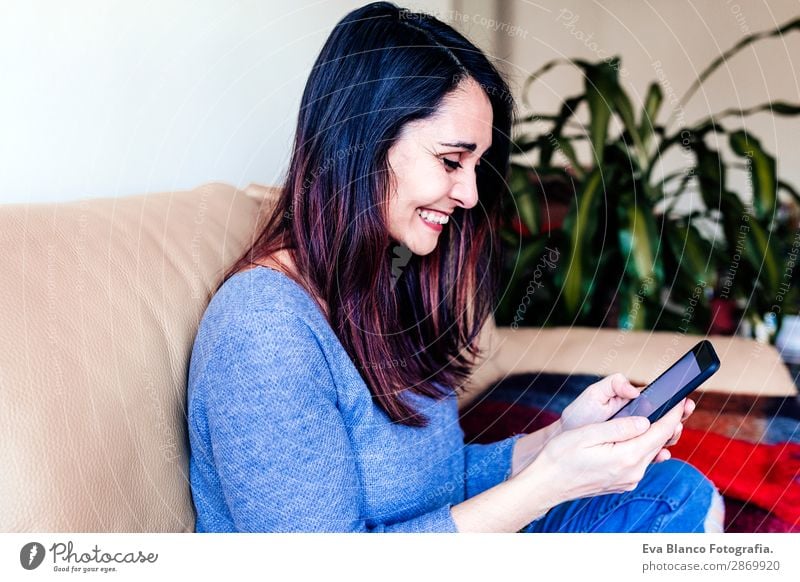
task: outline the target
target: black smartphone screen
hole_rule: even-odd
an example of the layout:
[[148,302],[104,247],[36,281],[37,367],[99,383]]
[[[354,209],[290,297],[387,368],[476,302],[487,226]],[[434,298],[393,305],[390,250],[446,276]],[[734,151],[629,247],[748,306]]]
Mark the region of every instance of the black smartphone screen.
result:
[[627,404],[615,414],[612,418],[631,416],[647,416],[653,423],[715,372],[719,366],[719,361],[710,343],[705,340],[698,344],[642,391],[639,396]]

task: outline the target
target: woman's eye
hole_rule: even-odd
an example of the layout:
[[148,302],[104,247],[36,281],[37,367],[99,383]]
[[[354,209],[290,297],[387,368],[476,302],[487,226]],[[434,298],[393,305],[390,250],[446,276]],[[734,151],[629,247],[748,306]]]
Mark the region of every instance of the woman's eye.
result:
[[445,158],[443,158],[442,162],[446,165],[445,166],[453,170],[457,169],[462,168],[462,165],[457,161],[452,160]]

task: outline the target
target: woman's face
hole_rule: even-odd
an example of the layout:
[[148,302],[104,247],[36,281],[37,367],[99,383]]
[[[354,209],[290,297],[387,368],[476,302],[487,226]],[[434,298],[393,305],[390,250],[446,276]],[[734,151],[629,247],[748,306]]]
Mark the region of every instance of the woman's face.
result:
[[441,230],[452,227],[450,223],[438,224],[433,222],[446,220],[456,207],[471,208],[477,204],[476,166],[491,144],[493,116],[491,103],[483,90],[472,78],[468,78],[444,98],[440,107],[432,117],[407,124],[388,152],[388,160],[395,177],[396,190],[391,193],[388,210],[390,235],[394,240],[404,244],[416,255],[427,255],[435,249]]

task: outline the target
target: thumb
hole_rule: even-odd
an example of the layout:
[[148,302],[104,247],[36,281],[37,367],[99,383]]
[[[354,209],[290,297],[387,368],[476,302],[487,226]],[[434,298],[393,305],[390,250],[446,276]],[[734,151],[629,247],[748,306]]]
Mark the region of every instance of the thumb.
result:
[[614,374],[611,378],[610,386],[611,390],[610,397],[619,396],[628,399],[633,399],[639,396],[640,392],[623,374]]
[[646,432],[650,426],[650,421],[645,417],[635,416],[615,419],[586,426],[584,437],[589,445],[620,442],[632,439]]

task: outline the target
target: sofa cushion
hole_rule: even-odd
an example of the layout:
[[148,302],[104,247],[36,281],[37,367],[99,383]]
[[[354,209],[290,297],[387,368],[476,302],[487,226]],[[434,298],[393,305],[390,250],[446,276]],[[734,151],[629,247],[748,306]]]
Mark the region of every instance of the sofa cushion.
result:
[[739,337],[713,336],[708,337],[672,332],[627,331],[620,329],[597,329],[576,327],[524,328],[495,327],[490,324],[481,343],[489,358],[474,374],[479,378],[460,399],[460,406],[465,406],[477,398],[490,383],[498,381],[508,369],[516,373],[590,374],[603,376],[622,371],[634,384],[645,385],[650,382],[702,339],[710,339],[721,361],[720,369],[700,387],[700,391],[763,396],[795,396],[797,390],[792,378],[774,346]]
[[3,315],[4,349],[0,354],[0,531],[194,531],[194,518],[188,481],[188,448],[185,426],[186,374],[196,328],[222,272],[240,254],[255,229],[260,203],[227,184],[207,184],[190,191],[40,205],[15,204],[0,207],[0,273],[0,311]]

